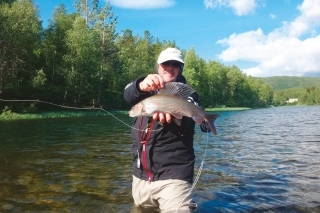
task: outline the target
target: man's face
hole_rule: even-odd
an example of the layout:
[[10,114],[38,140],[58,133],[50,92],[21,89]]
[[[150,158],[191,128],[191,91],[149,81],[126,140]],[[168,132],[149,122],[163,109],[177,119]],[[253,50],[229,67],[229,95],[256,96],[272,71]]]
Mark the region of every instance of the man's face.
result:
[[166,61],[160,64],[159,64],[158,68],[158,72],[163,78],[165,82],[170,82],[174,81],[177,77],[178,75],[182,64],[178,61],[171,60],[173,61]]

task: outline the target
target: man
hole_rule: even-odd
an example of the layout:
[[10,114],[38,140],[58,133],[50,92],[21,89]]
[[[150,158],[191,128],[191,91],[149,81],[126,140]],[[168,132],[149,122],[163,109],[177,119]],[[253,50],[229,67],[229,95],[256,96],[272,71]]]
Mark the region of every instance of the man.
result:
[[[133,150],[133,174],[132,193],[135,205],[141,207],[158,207],[162,213],[176,212],[183,213],[187,213],[194,212],[196,205],[192,200],[190,190],[193,180],[195,158],[193,146],[193,139],[195,123],[191,118],[183,117],[180,126],[173,122],[171,114],[155,113],[152,118],[146,117],[140,117],[135,119],[132,130]],[[177,82],[186,83],[186,80],[182,74],[184,62],[181,51],[176,48],[168,48],[161,52],[157,61],[158,67],[158,73],[149,75],[132,82],[127,85],[124,91],[124,98],[132,106],[144,99],[153,95],[168,82]],[[194,93],[189,97],[189,101],[197,105],[199,101],[198,93]],[[202,128],[203,131],[210,131],[209,128]]]

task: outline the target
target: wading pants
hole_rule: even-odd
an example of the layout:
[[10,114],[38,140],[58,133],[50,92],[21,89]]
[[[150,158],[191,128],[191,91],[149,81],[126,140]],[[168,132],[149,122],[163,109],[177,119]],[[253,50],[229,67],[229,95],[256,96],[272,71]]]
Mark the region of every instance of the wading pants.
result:
[[[134,202],[137,207],[150,208],[158,207],[161,213],[193,213],[197,206],[192,200],[191,194],[189,193],[191,186],[189,182],[181,180],[174,179],[164,180],[160,180],[148,183],[148,181],[142,180],[133,176],[132,191]],[[133,212],[140,212],[137,209]]]

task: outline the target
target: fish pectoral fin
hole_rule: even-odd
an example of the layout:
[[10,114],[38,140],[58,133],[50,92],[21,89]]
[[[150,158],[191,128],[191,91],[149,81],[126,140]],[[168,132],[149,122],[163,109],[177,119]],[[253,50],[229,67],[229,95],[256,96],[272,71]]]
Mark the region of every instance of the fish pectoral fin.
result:
[[192,118],[196,123],[200,125],[203,121],[204,119],[201,117],[192,117]]
[[182,119],[183,115],[179,112],[171,112],[170,114],[173,116],[178,119]]
[[179,126],[181,126],[181,119],[178,119],[174,117],[173,119],[174,123],[175,123]]
[[181,126],[181,120],[183,116],[181,113],[177,112],[171,112],[171,115],[174,116],[173,121],[179,126]]

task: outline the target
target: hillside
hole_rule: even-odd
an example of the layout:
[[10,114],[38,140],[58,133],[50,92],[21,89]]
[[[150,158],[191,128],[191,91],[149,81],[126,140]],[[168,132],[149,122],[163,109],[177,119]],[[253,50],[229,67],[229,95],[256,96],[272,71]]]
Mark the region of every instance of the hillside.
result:
[[303,77],[283,76],[275,76],[273,77],[265,77],[261,78],[261,79],[272,87],[275,91],[279,90],[290,89],[297,89],[306,88],[310,87],[315,86],[318,88],[320,88],[320,77]]

